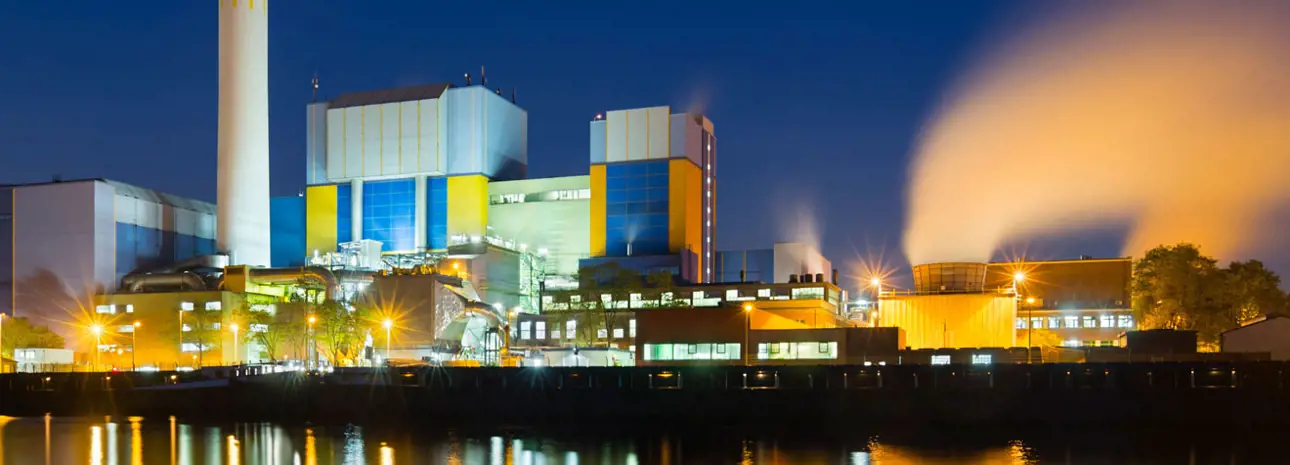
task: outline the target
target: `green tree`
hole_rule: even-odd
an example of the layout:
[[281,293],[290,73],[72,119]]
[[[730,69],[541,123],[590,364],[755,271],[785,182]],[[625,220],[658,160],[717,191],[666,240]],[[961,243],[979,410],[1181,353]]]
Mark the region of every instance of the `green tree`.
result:
[[1231,262],[1226,271],[1226,299],[1232,306],[1227,316],[1234,326],[1242,325],[1265,315],[1279,313],[1285,310],[1286,296],[1279,288],[1280,280],[1278,275],[1264,267],[1263,263],[1256,259],[1243,262]]
[[255,306],[256,310],[248,303],[236,309],[229,319],[242,326],[249,341],[253,341],[264,350],[260,357],[271,362],[277,362],[282,354],[292,347],[293,336],[303,335],[305,328],[304,318],[298,305]]
[[1201,253],[1195,245],[1183,243],[1173,246],[1161,246],[1149,251],[1135,263],[1131,287],[1133,308],[1140,327],[1144,329],[1163,329],[1196,330],[1202,346],[1214,347],[1218,343],[1221,333],[1264,315],[1284,310],[1286,296],[1278,289],[1280,278],[1257,261],[1233,262],[1226,268],[1220,268],[1216,260]]
[[365,339],[372,326],[370,315],[370,309],[365,306],[351,307],[339,301],[329,301],[314,307],[314,313],[317,319],[314,329],[314,336],[334,366],[344,366],[357,359]]
[[0,353],[4,358],[13,359],[13,351],[17,348],[65,348],[65,340],[59,335],[49,330],[47,326],[33,325],[27,317],[9,317],[5,316],[0,323],[3,332],[0,336],[0,340],[3,344],[0,348]]
[[222,329],[223,311],[219,310],[209,310],[201,308],[197,308],[193,310],[181,312],[184,326],[187,330],[182,333],[183,343],[196,345],[196,363],[198,367],[204,366],[204,353],[212,348],[218,340]]

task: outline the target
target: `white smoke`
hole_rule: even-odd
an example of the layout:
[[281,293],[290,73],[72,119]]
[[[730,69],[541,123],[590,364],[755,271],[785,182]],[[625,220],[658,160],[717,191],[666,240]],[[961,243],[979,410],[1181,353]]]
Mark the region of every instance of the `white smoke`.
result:
[[1012,37],[969,72],[922,136],[911,169],[904,247],[911,263],[986,260],[1007,240],[1115,224],[1131,225],[1124,252],[1134,256],[1155,245],[1188,241],[1223,259],[1268,249],[1263,225],[1290,197],[1290,2],[1192,1],[1078,2],[1079,11],[1067,10]]

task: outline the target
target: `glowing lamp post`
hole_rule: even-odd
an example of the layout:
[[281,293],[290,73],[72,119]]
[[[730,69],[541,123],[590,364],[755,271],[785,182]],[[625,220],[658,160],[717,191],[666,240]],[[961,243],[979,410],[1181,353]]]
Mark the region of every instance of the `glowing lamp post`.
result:
[[239,349],[238,339],[239,333],[239,324],[233,323],[230,327],[233,334],[234,364],[236,366],[240,358]]
[[96,342],[95,347],[95,364],[94,371],[99,371],[101,364],[100,355],[101,357],[101,336],[104,328],[99,324],[95,324],[90,327],[91,332],[95,337]]
[[874,288],[875,292],[875,309],[871,315],[871,324],[874,328],[878,326],[878,318],[880,315],[882,291],[882,280],[876,276],[870,279],[870,286]]
[[386,329],[387,343],[386,357],[387,363],[390,358],[391,350],[391,332],[393,324],[392,320],[388,318],[383,321],[383,327]]
[[751,322],[751,313],[754,307],[750,304],[744,304],[743,308],[746,320],[745,331],[745,337],[743,350],[744,356],[744,362],[746,366],[750,364],[749,356],[748,355],[750,351],[749,344],[749,337]]
[[316,321],[316,318],[313,314],[307,317],[307,325],[306,354],[306,362],[308,363],[311,357],[315,366],[317,364],[316,353],[311,353],[309,342],[312,340],[312,333],[313,327]]
[[[1033,305],[1028,305],[1026,314],[1027,342],[1027,363],[1031,363],[1033,334],[1034,325],[1031,316],[1033,309]],[[1019,292],[1019,285],[1027,278],[1024,272],[1019,271],[1013,274],[1013,280],[1012,284],[1013,288],[1014,298],[1019,307],[1021,300]],[[1034,303],[1034,298],[1032,297],[1025,300],[1029,304]]]
[[137,334],[138,330],[141,326],[141,321],[134,321],[132,325],[133,327],[131,334],[131,351],[132,371],[137,370]]

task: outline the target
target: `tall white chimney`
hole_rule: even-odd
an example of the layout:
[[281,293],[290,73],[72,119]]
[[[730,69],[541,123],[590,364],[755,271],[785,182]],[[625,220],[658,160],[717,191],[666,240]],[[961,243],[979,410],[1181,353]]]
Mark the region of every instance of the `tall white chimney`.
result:
[[270,259],[268,100],[267,61],[267,0],[219,0],[219,77],[217,205],[217,250],[230,254],[230,263],[237,265],[268,266]]

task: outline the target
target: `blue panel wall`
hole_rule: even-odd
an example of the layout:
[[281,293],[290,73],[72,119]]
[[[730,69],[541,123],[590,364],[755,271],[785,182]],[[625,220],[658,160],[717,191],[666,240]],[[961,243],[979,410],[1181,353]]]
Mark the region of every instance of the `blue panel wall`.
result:
[[270,200],[271,254],[271,267],[305,266],[307,252],[305,248],[306,241],[305,212],[305,198],[301,196],[274,197]]
[[628,244],[631,244],[631,255],[652,255],[669,253],[668,241],[669,195],[668,160],[644,162],[615,163],[606,165],[606,256],[628,256]]
[[365,182],[363,186],[362,213],[362,238],[381,241],[383,251],[410,251],[415,249],[415,181],[411,178],[394,180]]
[[446,177],[435,177],[427,179],[426,188],[427,201],[425,203],[427,209],[426,216],[427,245],[430,250],[439,250],[446,249],[448,245],[447,220],[447,205],[448,193]]
[[156,267],[168,265],[197,256],[213,254],[215,250],[215,239],[204,238],[130,224],[116,222],[116,275],[118,281],[127,274],[137,271],[145,271]]
[[352,184],[339,184],[337,188],[337,243],[343,243],[354,241],[353,234]]

